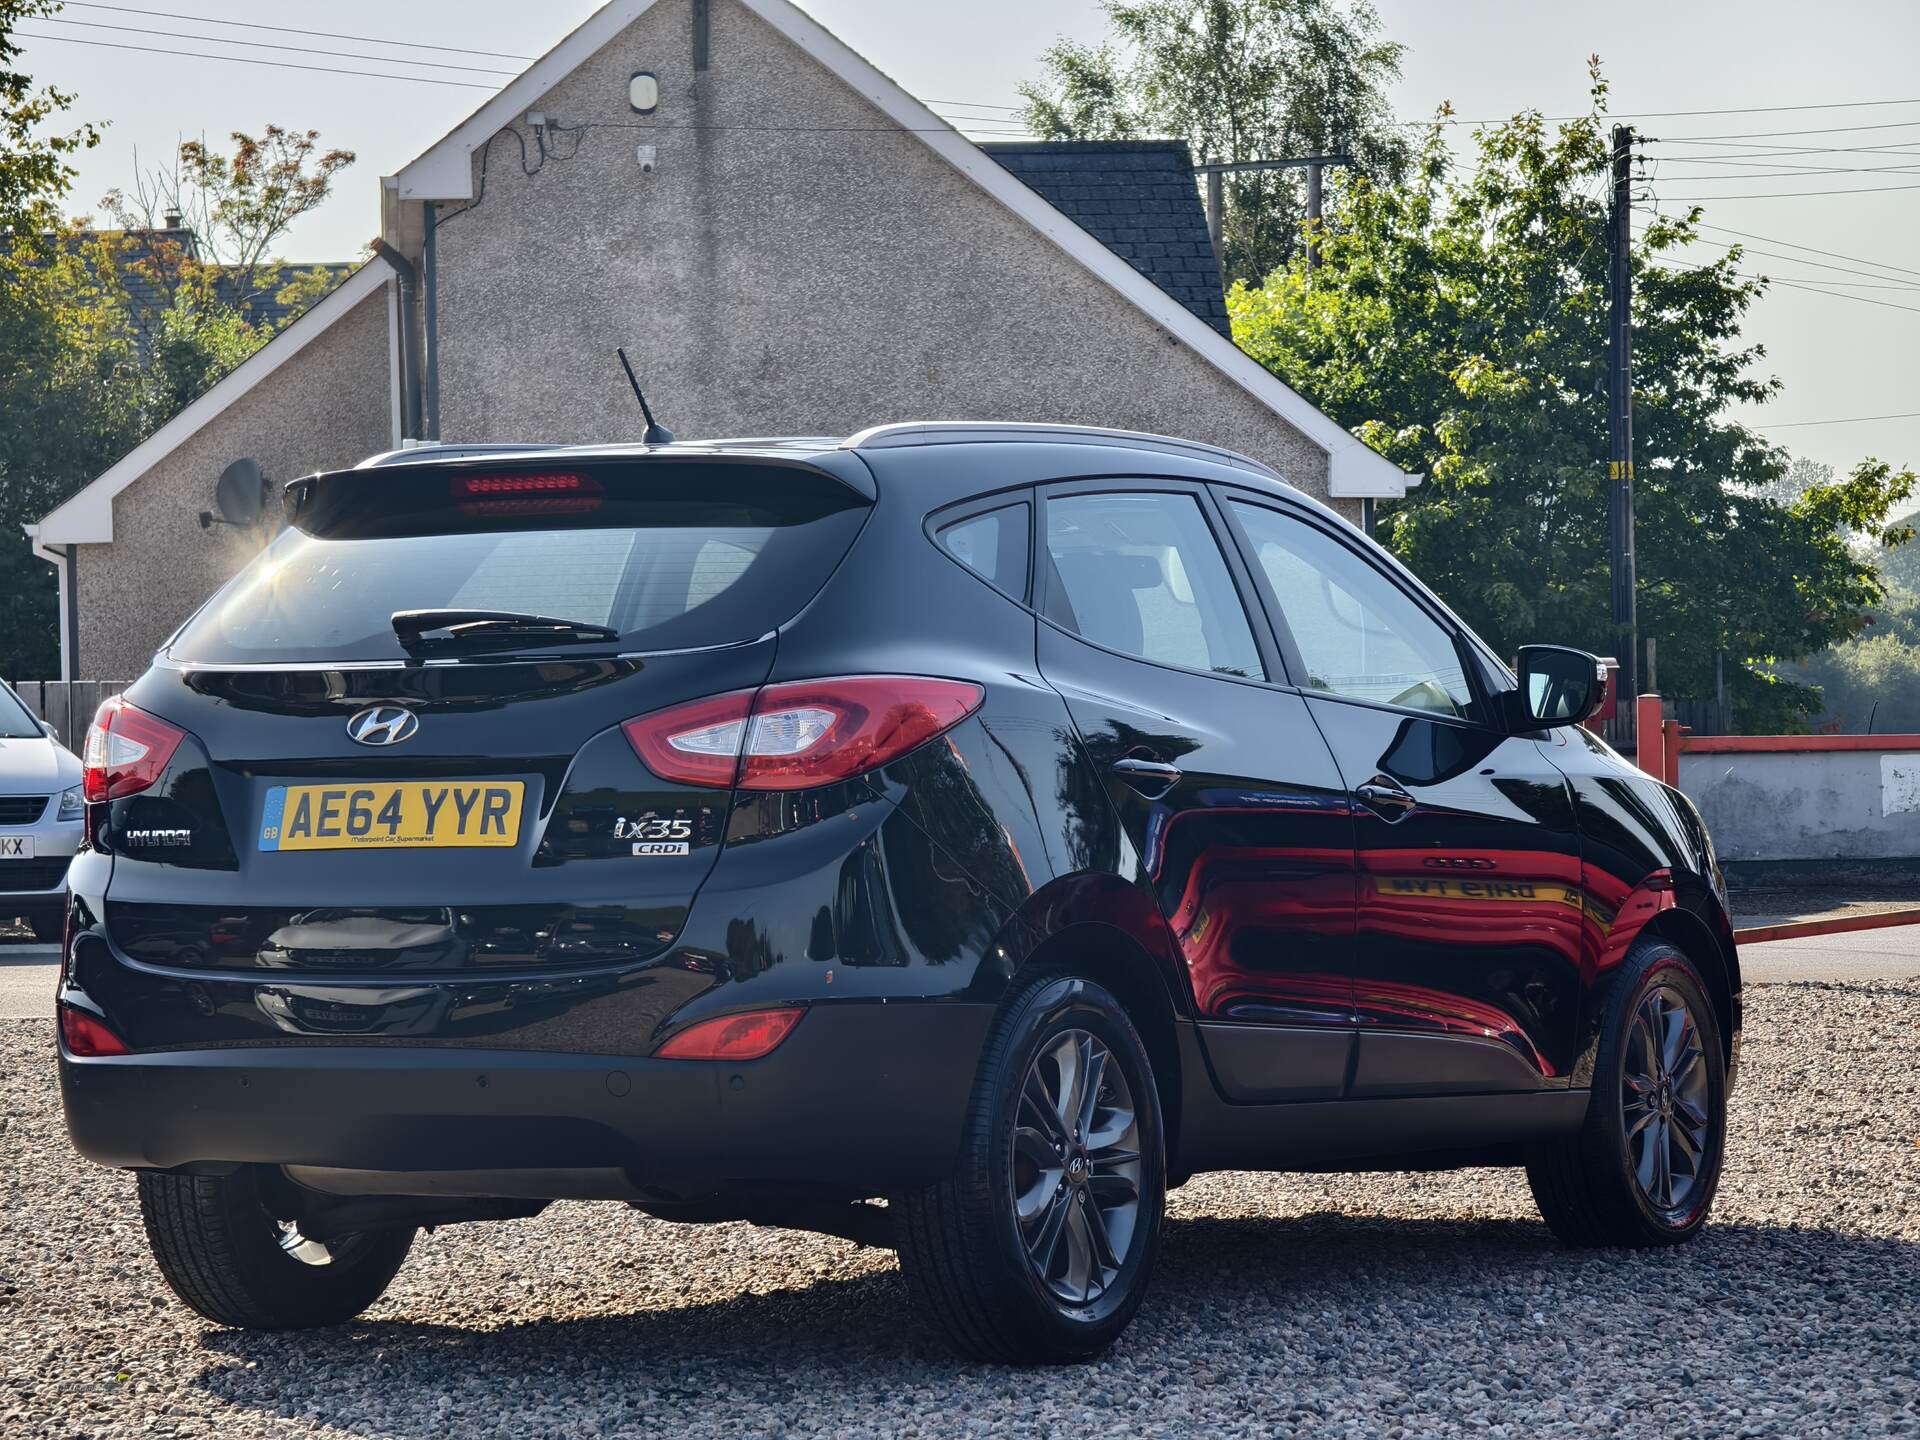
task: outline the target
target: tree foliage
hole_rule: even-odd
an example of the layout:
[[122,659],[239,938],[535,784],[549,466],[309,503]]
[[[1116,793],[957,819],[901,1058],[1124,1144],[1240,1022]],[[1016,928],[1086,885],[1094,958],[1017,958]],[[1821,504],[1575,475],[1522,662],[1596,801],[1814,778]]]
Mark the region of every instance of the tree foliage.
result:
[[[142,177],[132,200],[117,192],[106,201],[122,229],[104,230],[58,218],[72,175],[59,159],[95,133],[89,126],[42,144],[40,164],[22,167],[0,156],[0,297],[0,515],[0,676],[31,679],[57,673],[57,576],[31,549],[21,528],[48,513],[272,337],[277,321],[257,307],[263,297],[310,304],[334,278],[324,269],[288,276],[270,254],[290,223],[325,199],[333,176],[354,158],[341,150],[316,156],[316,135],[269,127],[259,141],[236,133],[230,157],[191,141],[168,178]],[[31,145],[40,125],[72,100],[0,73],[0,134]],[[0,0],[0,65],[17,53],[5,37],[13,19],[51,13],[44,0]],[[204,240],[155,224],[161,210],[175,210],[206,225]],[[16,95],[29,96],[27,119],[12,119]]]
[[57,0],[0,0],[0,249],[12,255],[46,229],[74,175],[67,158],[100,142],[100,128],[86,123],[68,131],[46,132],[46,123],[65,113],[75,97],[52,87],[38,87],[19,64],[20,48],[15,30],[20,21],[49,18],[62,8]]
[[[1606,89],[1594,61],[1592,116],[1553,128],[1532,112],[1478,135],[1478,165],[1462,171],[1434,125],[1408,184],[1357,184],[1311,275],[1299,257],[1258,287],[1236,286],[1228,302],[1240,345],[1424,483],[1380,516],[1381,538],[1506,653],[1527,641],[1557,641],[1612,652],[1608,580],[1605,175],[1610,146],[1600,120]],[[1763,352],[1741,339],[1741,321],[1765,282],[1743,278],[1738,247],[1709,262],[1677,261],[1695,239],[1699,211],[1652,218],[1633,252],[1638,611],[1642,636],[1658,637],[1660,685],[1670,695],[1711,696],[1716,653],[1725,652],[1735,710],[1749,728],[1791,726],[1819,708],[1818,694],[1774,669],[1854,635],[1884,587],[1854,536],[1896,543],[1910,532],[1887,519],[1916,482],[1913,472],[1868,459],[1839,480],[1803,474],[1805,488],[1786,499],[1787,454],[1725,416],[1728,406],[1771,398],[1779,382],[1752,373]]]
[[[1384,180],[1398,177],[1410,153],[1405,131],[1395,124],[1384,90],[1398,75],[1403,47],[1381,38],[1378,17],[1367,0],[1105,0],[1115,38],[1094,47],[1063,38],[1043,54],[1044,79],[1019,87],[1026,102],[1021,119],[1034,134],[1049,139],[1184,138],[1196,159],[1261,160],[1342,151],[1355,157],[1356,171]],[[1305,206],[1302,173],[1295,171],[1231,174],[1225,180],[1226,277],[1256,281],[1296,253]]]

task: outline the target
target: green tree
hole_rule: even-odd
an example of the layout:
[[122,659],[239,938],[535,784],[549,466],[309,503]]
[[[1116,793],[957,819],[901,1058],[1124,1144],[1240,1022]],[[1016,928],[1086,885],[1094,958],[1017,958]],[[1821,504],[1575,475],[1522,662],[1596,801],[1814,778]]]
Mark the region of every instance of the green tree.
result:
[[69,189],[74,173],[66,159],[99,143],[100,129],[85,123],[70,131],[47,133],[47,123],[67,111],[75,97],[52,87],[38,87],[18,63],[21,52],[15,29],[20,21],[49,18],[63,8],[58,0],[0,0],[0,249],[12,256],[43,233],[57,214],[57,204]]
[[21,66],[16,28],[21,21],[47,18],[62,8],[53,0],[0,0],[0,418],[0,616],[0,676],[50,674],[56,582],[50,567],[32,556],[21,529],[70,488],[70,476],[119,444],[110,413],[94,405],[100,376],[76,360],[70,341],[99,317],[82,306],[64,317],[47,303],[69,258],[48,241],[74,176],[68,159],[99,142],[99,127],[58,128],[74,97],[51,87],[38,87]]
[[[1044,79],[1021,86],[1024,123],[1034,134],[1050,139],[1184,138],[1196,159],[1256,160],[1331,153],[1352,155],[1356,172],[1384,180],[1397,179],[1411,154],[1405,131],[1395,123],[1384,91],[1398,76],[1403,46],[1381,38],[1378,17],[1367,0],[1104,0],[1115,38],[1094,47],[1062,38],[1043,54]],[[1224,232],[1226,278],[1256,281],[1298,252],[1306,210],[1302,173],[1295,171],[1238,173],[1227,176]],[[1330,207],[1349,172],[1340,170],[1329,179]]]
[[[327,198],[333,176],[354,158],[345,151],[317,152],[317,135],[268,126],[259,141],[236,133],[231,157],[190,142],[170,177],[137,180],[134,199],[107,197],[121,231],[96,231],[87,222],[58,219],[72,174],[57,161],[73,147],[49,151],[54,161],[31,172],[44,187],[36,194],[19,185],[1,203],[14,218],[0,262],[0,526],[0,677],[37,678],[57,673],[57,576],[30,548],[21,528],[49,512],[271,338],[275,324],[255,307],[267,295],[305,305],[322,296],[334,277],[324,269],[288,274],[271,252],[290,224]],[[207,242],[189,247],[164,236],[143,207],[164,202],[207,226]],[[38,0],[0,0],[0,23],[49,12]],[[30,135],[52,110],[41,110],[14,132],[0,110],[0,132]],[[140,294],[160,293],[159,305],[136,303],[129,282],[138,278]],[[0,27],[0,58],[15,54]],[[0,97],[16,92],[0,75]]]
[[[1478,135],[1478,165],[1462,171],[1436,124],[1406,185],[1357,184],[1314,272],[1297,258],[1258,287],[1236,286],[1228,301],[1240,345],[1424,483],[1380,515],[1381,538],[1504,652],[1526,641],[1560,641],[1610,654],[1604,340],[1608,303],[1602,180],[1610,146],[1600,119],[1607,90],[1594,61],[1593,115],[1552,129],[1534,112]],[[1729,405],[1772,397],[1779,382],[1751,373],[1761,351],[1741,341],[1740,322],[1765,283],[1741,278],[1738,248],[1713,261],[1668,263],[1694,240],[1699,211],[1651,219],[1633,254],[1638,612],[1642,636],[1658,637],[1661,687],[1672,695],[1712,695],[1715,653],[1725,652],[1736,715],[1751,729],[1792,726],[1819,709],[1819,695],[1774,668],[1855,635],[1884,586],[1871,558],[1849,536],[1897,543],[1912,532],[1887,518],[1914,487],[1914,472],[1869,459],[1838,480],[1812,478],[1794,499],[1782,501],[1788,455],[1725,416]]]

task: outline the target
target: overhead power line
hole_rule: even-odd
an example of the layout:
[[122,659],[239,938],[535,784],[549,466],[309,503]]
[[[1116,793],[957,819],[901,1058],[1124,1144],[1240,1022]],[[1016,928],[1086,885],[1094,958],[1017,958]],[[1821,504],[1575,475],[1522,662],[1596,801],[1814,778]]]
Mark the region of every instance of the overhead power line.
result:
[[[1855,108],[1866,108],[1905,105],[1920,105],[1920,97],[1914,98],[1808,104],[1671,111],[1620,111],[1597,117],[1582,114],[1538,117],[1543,121],[1551,123],[1571,122],[1592,118],[1608,120],[1697,117],[1701,116],[1779,113]],[[1510,118],[1468,120],[1455,117],[1448,117],[1436,123],[1471,126],[1506,124]],[[1400,122],[1405,125],[1423,126],[1437,122],[1429,120]],[[1881,128],[1872,126],[1838,128]],[[1813,132],[1782,132],[1787,133],[1817,133]]]
[[134,44],[88,40],[75,37],[23,31],[15,31],[19,38],[180,57],[213,59],[242,64],[311,72],[384,79],[446,87],[497,90],[499,86],[425,76],[306,65],[251,56],[227,55],[210,52],[181,51]]
[[161,11],[101,3],[97,0],[63,0],[67,7],[190,21],[196,23],[367,43],[485,57],[529,61],[538,57],[344,33],[309,30],[251,22],[218,19],[185,13]]
[[[1870,266],[1875,269],[1920,276],[1920,270],[1893,265],[1861,257],[1803,245],[1782,239],[1701,222],[1694,222],[1697,228],[1779,246],[1808,253]],[[1679,217],[1661,215],[1660,218],[1679,223]]]
[[1891,129],[1909,129],[1920,128],[1920,121],[1907,121],[1860,125],[1729,133],[1705,136],[1672,136],[1650,137],[1664,143],[1703,143],[1709,141],[1740,140],[1762,140],[1774,137],[1858,132]]
[[1772,422],[1754,426],[1759,429],[1798,428],[1802,427],[1873,422],[1909,418],[1920,418],[1920,412],[1899,412],[1890,414],[1792,422]]
[[[1920,289],[1920,280],[1896,280],[1893,275],[1838,265],[1804,256],[1764,249],[1744,244],[1740,246],[1744,255],[1763,256],[1879,282],[1888,282],[1904,288]],[[1727,251],[1734,247],[1728,242],[1700,237],[1699,243]],[[1837,284],[1841,282],[1822,279],[1822,283]],[[1642,229],[1635,238],[1643,238],[1646,232]]]
[[1894,185],[1780,192],[1757,192],[1734,194],[1683,196],[1657,196],[1662,203],[1721,202],[1725,201],[1770,198],[1809,198],[1821,196],[1888,193],[1920,189],[1920,183],[1910,185]]
[[[1770,284],[1875,306],[1920,314],[1920,306],[1903,305],[1891,301],[1853,294],[1841,290],[1831,289],[1801,281],[1762,276],[1736,271],[1741,278],[1763,281]],[[1709,265],[1657,254],[1650,257],[1655,263],[1695,270],[1709,269]]]
[[190,42],[223,44],[312,55],[365,60],[383,64],[425,67],[466,72],[510,76],[519,72],[491,67],[478,67],[431,60],[419,60],[356,52],[344,52],[294,45],[191,34],[177,31],[85,21],[73,21],[42,17],[45,23],[158,37]]

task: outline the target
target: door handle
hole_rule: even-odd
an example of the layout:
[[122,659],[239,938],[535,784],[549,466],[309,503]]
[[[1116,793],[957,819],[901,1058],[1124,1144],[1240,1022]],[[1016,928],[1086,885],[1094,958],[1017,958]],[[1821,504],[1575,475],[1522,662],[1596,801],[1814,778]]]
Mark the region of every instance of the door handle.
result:
[[1110,769],[1125,783],[1149,799],[1157,799],[1166,794],[1182,777],[1182,771],[1172,764],[1135,757],[1127,757],[1114,762]]
[[1382,818],[1390,822],[1397,822],[1417,808],[1417,801],[1413,795],[1396,783],[1383,777],[1376,777],[1357,787],[1355,792],[1360,801]]

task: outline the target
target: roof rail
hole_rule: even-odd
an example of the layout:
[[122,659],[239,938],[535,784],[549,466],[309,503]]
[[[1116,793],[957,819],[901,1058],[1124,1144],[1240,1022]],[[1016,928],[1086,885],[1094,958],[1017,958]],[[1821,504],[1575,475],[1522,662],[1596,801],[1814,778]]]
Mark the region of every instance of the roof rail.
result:
[[1147,449],[1195,457],[1240,468],[1291,486],[1291,482],[1273,468],[1239,452],[1205,443],[1150,433],[1091,426],[1014,422],[951,421],[947,422],[905,422],[875,426],[851,436],[841,443],[841,449],[866,450],[947,443],[1030,442],[1071,443]]
[[525,453],[549,450],[556,447],[534,443],[493,443],[489,444],[428,441],[411,443],[402,448],[378,453],[359,462],[354,468],[378,468],[391,465],[409,464],[424,460],[444,460],[491,454]]

